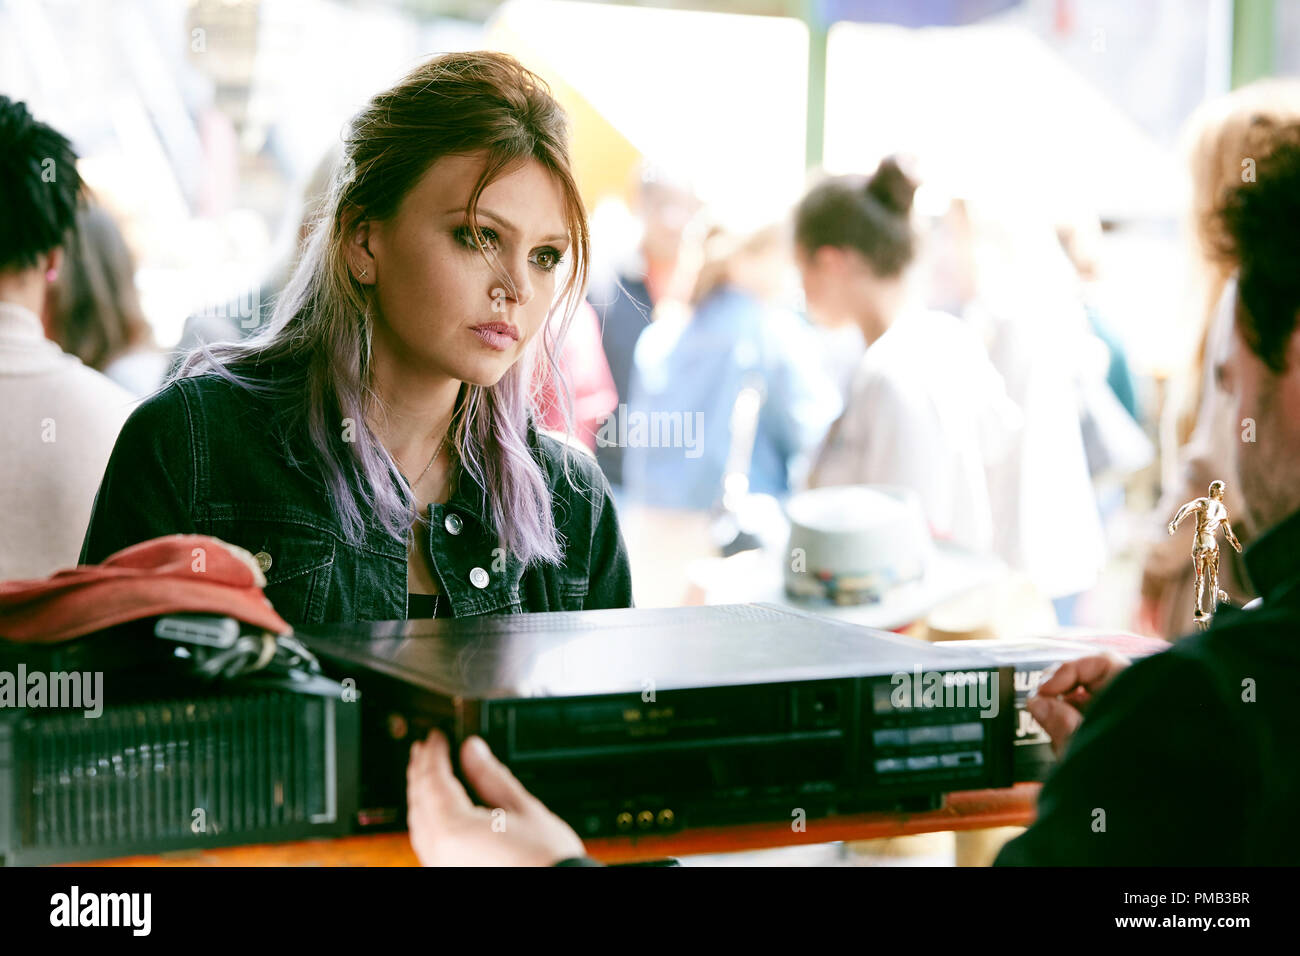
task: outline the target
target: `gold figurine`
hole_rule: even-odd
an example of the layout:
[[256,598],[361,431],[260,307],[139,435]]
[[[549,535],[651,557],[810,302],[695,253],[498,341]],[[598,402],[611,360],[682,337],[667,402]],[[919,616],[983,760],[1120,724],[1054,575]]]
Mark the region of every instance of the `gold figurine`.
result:
[[[1194,621],[1198,629],[1204,630],[1208,628],[1219,603],[1228,601],[1228,595],[1218,588],[1219,547],[1215,535],[1221,525],[1227,539],[1238,553],[1243,550],[1229,523],[1227,510],[1222,501],[1226,486],[1220,479],[1210,483],[1208,497],[1197,498],[1183,505],[1168,526],[1168,534],[1173,535],[1181,522],[1190,514],[1196,514],[1196,530],[1192,554],[1196,577],[1196,597]],[[1208,583],[1210,610],[1206,611],[1203,596]]]

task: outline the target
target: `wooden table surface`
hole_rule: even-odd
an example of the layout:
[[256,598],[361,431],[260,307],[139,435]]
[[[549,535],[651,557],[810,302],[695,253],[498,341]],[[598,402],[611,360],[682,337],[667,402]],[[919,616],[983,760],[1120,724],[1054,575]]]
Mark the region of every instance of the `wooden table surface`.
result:
[[[872,813],[808,820],[804,832],[794,832],[790,823],[781,822],[690,829],[671,834],[594,839],[586,842],[589,855],[606,863],[623,863],[709,853],[720,853],[808,844],[874,839],[941,831],[965,831],[1007,826],[1027,826],[1033,820],[1039,783],[1023,783],[1007,789],[972,791],[949,794],[941,810],[913,813]],[[406,833],[388,833],[342,838],[193,851],[93,862],[98,866],[418,866]]]

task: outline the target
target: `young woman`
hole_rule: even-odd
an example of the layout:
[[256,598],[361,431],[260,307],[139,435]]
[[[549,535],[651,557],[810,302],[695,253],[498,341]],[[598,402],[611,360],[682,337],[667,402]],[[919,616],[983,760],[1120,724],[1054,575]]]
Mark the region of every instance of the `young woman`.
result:
[[266,576],[268,599],[293,624],[631,606],[630,569],[606,482],[590,457],[538,432],[532,421],[534,361],[551,361],[587,283],[588,232],[583,207],[569,165],[565,116],[540,79],[503,53],[477,52],[439,55],[375,98],[353,121],[326,208],[267,329],[249,340],[194,352],[176,379],[135,413],[122,431],[99,492],[80,558],[90,564],[131,543],[172,532],[210,534],[253,552]]
[[901,485],[917,491],[933,534],[970,550],[988,552],[994,547],[994,520],[985,467],[1005,454],[1019,424],[1019,413],[976,335],[954,316],[917,307],[908,278],[917,245],[910,219],[915,185],[895,161],[886,158],[872,177],[840,177],[818,184],[802,199],[795,216],[796,253],[810,314],[828,326],[857,325],[868,347],[853,378],[844,409],[815,457],[808,479],[809,487],[865,483]]

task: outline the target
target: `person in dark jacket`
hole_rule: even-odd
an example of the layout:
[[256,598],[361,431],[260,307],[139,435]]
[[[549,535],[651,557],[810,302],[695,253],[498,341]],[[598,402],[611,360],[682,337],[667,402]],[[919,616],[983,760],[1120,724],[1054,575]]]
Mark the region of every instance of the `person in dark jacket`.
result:
[[1300,217],[1300,125],[1292,125],[1268,156],[1258,157],[1258,178],[1230,192],[1219,213],[1241,269],[1224,293],[1223,306],[1233,310],[1234,340],[1215,378],[1235,402],[1234,429],[1240,423],[1239,481],[1254,528],[1266,529],[1245,551],[1245,565],[1261,602],[1250,609],[1220,608],[1209,630],[1180,640],[1173,648],[1131,666],[1116,658],[1090,658],[1060,668],[1040,689],[1029,707],[1065,756],[1040,793],[1036,825],[1005,846],[995,862],[1005,865],[1255,865],[1300,863],[1300,825],[1293,810],[1300,805],[1300,713],[1294,705],[1294,688],[1300,680],[1300,363],[1300,277],[1294,268],[1294,228]]
[[[638,168],[634,204],[643,228],[635,263],[627,263],[627,269],[594,276],[590,299],[601,321],[603,347],[619,402],[626,405],[631,394],[635,350],[640,334],[654,319],[655,306],[681,292],[674,288],[679,271],[688,224],[703,206],[690,182],[656,163],[646,162]],[[597,437],[596,459],[616,492],[625,485],[623,445]],[[626,414],[626,408],[615,410],[614,415]]]
[[192,353],[175,380],[136,411],[123,429],[101,484],[82,549],[81,563],[95,563],[129,544],[168,533],[208,533],[253,552],[267,578],[266,595],[290,624],[631,606],[629,564],[606,482],[590,455],[538,432],[532,405],[535,362],[552,362],[587,284],[588,247],[586,216],[569,164],[565,116],[541,80],[505,53],[473,52],[438,55],[377,96],[353,119],[325,210],[267,328],[236,344],[205,346]]

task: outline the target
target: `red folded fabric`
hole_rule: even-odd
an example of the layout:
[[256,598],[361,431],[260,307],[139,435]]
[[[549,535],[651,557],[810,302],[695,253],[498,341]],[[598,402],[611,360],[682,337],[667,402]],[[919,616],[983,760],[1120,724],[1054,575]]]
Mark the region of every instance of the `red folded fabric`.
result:
[[0,637],[20,642],[41,643],[60,642],[129,621],[180,612],[220,614],[280,635],[292,630],[261,592],[267,582],[251,553],[211,536],[179,534],[150,539],[117,552],[98,565],[84,565],[56,572],[48,578],[0,582]]

